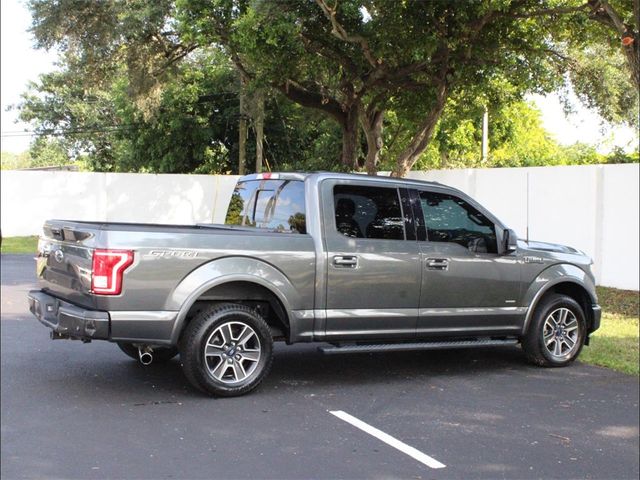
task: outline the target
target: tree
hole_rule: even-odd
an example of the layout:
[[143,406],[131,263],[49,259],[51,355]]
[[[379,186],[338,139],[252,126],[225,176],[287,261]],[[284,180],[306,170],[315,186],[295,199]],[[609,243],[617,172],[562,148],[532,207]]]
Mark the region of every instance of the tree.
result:
[[136,0],[130,1],[106,0],[98,2],[77,1],[29,0],[33,21],[31,30],[39,48],[59,48],[69,69],[77,73],[84,85],[96,87],[108,85],[113,77],[124,70],[129,79],[129,94],[138,101],[141,108],[151,111],[156,104],[161,85],[175,70],[176,65],[195,49],[196,45],[184,43],[175,30],[175,8],[173,0]]
[[[44,139],[64,150],[67,164],[77,159],[93,171],[122,171],[168,173],[235,173],[238,165],[233,160],[238,154],[239,83],[233,65],[217,51],[195,51],[192,57],[180,63],[170,78],[164,81],[162,90],[154,101],[158,104],[151,112],[129,95],[129,80],[122,70],[92,88],[85,86],[81,77],[67,64],[63,70],[44,75],[25,93],[19,106],[21,120],[31,122],[39,138],[31,147],[32,155],[39,159]],[[272,120],[265,124],[264,160],[267,165],[282,169],[330,169],[340,137],[331,124],[317,114],[293,104],[278,95],[267,95],[265,102],[266,116]],[[255,125],[249,123],[249,158],[254,156]]]
[[589,18],[601,25],[602,29],[599,33],[613,44],[619,42],[630,72],[629,80],[633,89],[637,90],[640,85],[640,38],[639,34],[640,22],[640,0],[588,0]]
[[[77,75],[84,87],[110,90],[115,78],[125,79],[120,90],[136,103],[136,124],[148,126],[162,117],[161,104],[168,101],[172,83],[183,76],[185,65],[197,70],[194,60],[199,55],[221,49],[234,65],[249,90],[271,89],[267,96],[275,100],[274,90],[303,108],[313,109],[336,124],[341,136],[340,168],[350,170],[364,168],[374,174],[390,150],[395,151],[393,174],[403,176],[429,147],[450,98],[457,99],[476,95],[486,99],[502,95],[503,89],[516,100],[528,91],[545,92],[561,86],[569,60],[567,50],[593,40],[594,35],[572,35],[587,22],[605,27],[600,14],[602,9],[617,25],[609,10],[627,12],[614,1],[540,0],[440,0],[436,2],[377,0],[331,0],[272,2],[252,0],[177,0],[119,2],[115,0],[93,3],[32,0],[33,31],[41,47],[61,47],[69,71]],[[392,148],[385,147],[386,129],[400,125],[403,131],[393,136]],[[322,122],[322,132],[331,137],[333,129]],[[175,123],[158,123],[165,130]]]
[[[588,0],[582,13],[557,32],[555,50],[566,57],[565,68],[560,74],[568,73],[568,84],[565,90],[573,90],[584,105],[596,109],[605,120],[615,124],[623,123],[638,128],[638,102],[640,58],[638,31],[640,8],[640,0]],[[565,102],[569,111],[571,108],[569,102]]]
[[18,169],[29,168],[31,163],[31,158],[28,152],[23,152],[18,154],[11,152],[6,151],[2,151],[0,155],[0,170],[9,170]]
[[553,8],[556,2],[508,1],[482,3],[453,1],[423,2],[357,1],[293,1],[284,3],[183,0],[177,4],[184,39],[199,45],[222,44],[241,72],[255,83],[272,85],[296,103],[322,111],[340,125],[343,139],[341,161],[346,167],[354,169],[363,166],[358,162],[359,128],[365,133],[367,152],[365,164],[370,173],[375,171],[382,146],[384,121],[391,104],[399,98],[418,112],[421,120],[399,154],[394,169],[394,175],[404,175],[427,147],[446,104],[447,98],[458,90],[478,87],[498,78],[507,79],[522,91],[533,90],[546,91],[558,85],[555,66],[562,60],[550,53],[549,42],[554,29],[553,19],[560,15],[580,13],[583,7]]
[[118,129],[132,127],[122,125],[116,115],[110,91],[95,87],[88,87],[83,84],[81,77],[68,68],[42,75],[37,83],[31,83],[27,92],[22,95],[22,102],[18,105],[21,120],[33,124],[37,137],[31,149],[32,156],[37,158],[42,152],[41,146],[45,143],[57,145],[57,151],[65,151],[66,163],[70,163],[82,156],[88,156],[91,164],[96,170],[105,171],[115,170],[116,156],[118,149],[116,134]]

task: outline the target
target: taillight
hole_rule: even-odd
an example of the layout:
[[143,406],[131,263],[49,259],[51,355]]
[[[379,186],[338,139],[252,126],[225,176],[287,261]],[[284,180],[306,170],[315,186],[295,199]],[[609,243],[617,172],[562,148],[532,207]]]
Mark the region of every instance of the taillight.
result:
[[93,251],[91,291],[95,294],[106,295],[120,295],[122,288],[124,271],[133,263],[134,257],[133,251],[117,250],[102,250],[98,249]]

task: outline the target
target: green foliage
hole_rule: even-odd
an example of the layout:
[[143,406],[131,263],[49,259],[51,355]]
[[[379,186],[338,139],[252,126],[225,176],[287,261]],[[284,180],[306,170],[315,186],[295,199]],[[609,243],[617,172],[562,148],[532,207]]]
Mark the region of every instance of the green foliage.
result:
[[[462,101],[450,98],[430,145],[417,161],[415,169],[512,167],[565,165],[638,162],[638,153],[627,153],[617,146],[610,155],[598,154],[594,146],[582,143],[567,146],[559,144],[543,127],[540,112],[533,104],[525,101],[510,101],[489,110],[489,151],[487,162],[482,162],[481,155],[482,120],[483,110],[481,101],[467,98]],[[387,130],[388,144],[393,144],[397,119],[391,118],[392,127]],[[393,158],[383,161],[382,169],[392,169]]]
[[12,152],[2,151],[0,158],[0,169],[3,170],[22,169],[31,167],[31,157],[29,152],[24,152],[17,154]]
[[597,289],[598,300],[604,312],[615,315],[630,317],[640,317],[640,292],[632,290],[625,290],[608,287],[599,287]]
[[[590,108],[594,109],[606,120],[614,124],[625,124],[638,128],[638,90],[630,87],[628,79],[629,74],[625,66],[625,60],[620,53],[618,46],[613,47],[607,44],[593,44],[585,48],[573,48],[571,52],[571,67],[569,71],[571,87],[583,104]],[[565,94],[564,99],[569,96]]]
[[635,152],[626,152],[620,147],[614,147],[613,151],[606,158],[606,163],[614,164],[625,163],[640,163],[640,153],[637,148]]
[[39,167],[58,166],[69,165],[71,162],[64,144],[56,139],[51,139],[44,137],[38,137],[31,146],[30,150],[30,154],[32,158],[30,167]]
[[[63,55],[60,71],[45,75],[23,96],[21,119],[32,122],[40,137],[31,148],[34,161],[61,161],[63,156],[98,171],[126,171],[223,173],[237,170],[240,77],[245,78],[248,98],[256,87],[265,91],[265,158],[272,170],[346,170],[363,167],[365,153],[372,150],[371,136],[358,138],[357,131],[372,132],[368,119],[378,112],[381,116],[379,168],[392,170],[416,139],[424,138],[408,157],[419,168],[478,166],[509,166],[637,161],[637,157],[620,151],[607,160],[585,145],[561,147],[542,129],[538,113],[521,101],[527,92],[547,92],[563,86],[568,78],[579,97],[611,121],[637,125],[637,90],[629,88],[618,38],[606,23],[592,21],[584,7],[565,14],[552,13],[556,7],[580,7],[580,1],[444,0],[436,2],[379,0],[326,2],[305,0],[274,2],[242,0],[151,0],[90,2],[30,0],[34,36],[39,46],[60,49]],[[480,160],[481,118],[485,105],[490,111],[490,157],[483,165]],[[246,168],[251,172],[254,154],[254,131],[250,128]],[[630,5],[621,0],[608,2],[630,22]],[[345,144],[351,142],[356,163],[345,162]],[[446,101],[442,114],[439,109],[439,93],[444,85]]]
[[[31,83],[19,106],[21,120],[33,124],[35,132],[39,135],[30,149],[32,157],[46,159],[53,155],[51,144],[57,145],[58,155],[64,150],[67,158],[64,163],[77,160],[82,156],[88,156],[93,169],[100,171],[109,171],[114,169],[117,147],[114,132],[123,127],[116,117],[113,106],[112,91],[96,87],[88,88],[82,85],[81,77],[67,65],[66,69],[42,75],[37,83]],[[45,141],[48,136],[52,138]]]
[[[429,142],[420,140],[438,119],[443,96],[468,96],[482,92],[486,101],[497,96],[519,96],[528,90],[549,91],[562,83],[548,53],[549,23],[541,22],[536,16],[523,20],[517,17],[533,7],[525,2],[481,2],[452,0],[435,2],[347,1],[326,3],[322,1],[248,2],[181,0],[177,6],[180,29],[185,38],[201,45],[221,44],[244,75],[256,85],[272,85],[298,104],[319,110],[338,122],[343,131],[343,142],[357,142],[357,136],[349,137],[350,119],[361,116],[361,129],[372,128],[362,119],[376,112],[383,115],[394,111],[393,120],[410,134],[395,137],[400,153],[414,137],[418,139],[411,157],[419,154]],[[350,159],[343,156],[346,167],[354,166]],[[422,126],[424,118],[432,118],[431,125]],[[554,2],[540,2],[543,9]],[[356,145],[350,152],[358,152],[360,146]]]
[[493,166],[509,167],[517,166],[551,165],[559,163],[560,149],[556,143],[542,127],[539,111],[531,105],[523,103],[519,103],[508,106],[500,111],[494,121],[495,128],[493,136],[496,140],[497,148],[493,148],[490,154]]
[[151,115],[130,99],[128,92],[129,82],[122,77],[115,87],[116,114],[124,125],[133,125],[132,129],[120,129],[116,136],[122,143],[122,152],[119,156],[116,169],[120,171],[142,171],[162,173],[219,173],[231,171],[229,151],[233,152],[237,131],[235,127],[238,111],[233,72],[226,63],[206,55],[198,55],[192,61],[182,64],[178,73],[171,81],[166,83],[158,99],[158,107]]
[[1,170],[18,169],[25,169],[43,167],[67,166],[73,163],[68,156],[64,144],[55,138],[51,139],[43,137],[39,137],[33,143],[29,152],[25,152],[18,154],[2,151]]

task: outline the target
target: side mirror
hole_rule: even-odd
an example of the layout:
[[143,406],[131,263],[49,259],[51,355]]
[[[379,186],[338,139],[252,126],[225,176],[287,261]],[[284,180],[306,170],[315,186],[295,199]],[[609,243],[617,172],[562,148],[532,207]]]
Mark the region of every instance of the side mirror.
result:
[[504,230],[504,235],[503,239],[504,243],[504,250],[505,254],[511,253],[517,251],[517,246],[518,240],[517,235],[514,230],[510,229]]

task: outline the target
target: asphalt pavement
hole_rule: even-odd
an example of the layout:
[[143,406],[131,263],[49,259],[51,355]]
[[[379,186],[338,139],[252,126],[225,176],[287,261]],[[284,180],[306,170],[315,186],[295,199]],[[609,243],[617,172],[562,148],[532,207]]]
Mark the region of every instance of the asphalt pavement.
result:
[[[276,346],[273,370],[258,391],[243,397],[226,399],[207,398],[188,385],[177,358],[167,364],[144,367],[124,355],[114,343],[102,342],[51,341],[45,328],[28,313],[25,293],[35,285],[34,263],[30,255],[3,255],[1,261],[1,479],[30,478],[148,478],[152,479],[249,478],[370,478],[452,478],[637,479],[639,474],[638,378],[579,363],[564,369],[540,369],[527,364],[519,348],[323,356],[314,345]],[[440,463],[446,467],[434,469],[329,412],[342,411]]]

